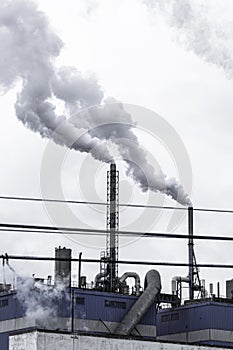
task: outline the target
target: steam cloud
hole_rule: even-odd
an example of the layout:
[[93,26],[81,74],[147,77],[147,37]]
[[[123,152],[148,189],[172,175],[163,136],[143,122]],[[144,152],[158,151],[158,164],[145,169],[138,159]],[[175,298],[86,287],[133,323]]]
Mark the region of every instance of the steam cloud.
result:
[[[63,281],[56,281],[56,284],[52,285],[52,283],[44,284],[44,280],[36,279],[33,277],[24,277],[18,274],[9,263],[7,254],[5,254],[5,258],[3,261],[3,282],[7,287],[6,280],[6,276],[8,280],[13,272],[13,288],[18,290],[15,296],[20,307],[31,326],[35,325],[44,329],[56,329],[60,328],[69,329],[71,325],[71,320],[69,320],[64,324],[59,321],[59,316],[61,317],[59,305],[63,304],[63,311],[66,309],[69,313],[71,300],[69,292],[67,294],[67,280],[63,278]],[[8,268],[9,269],[5,269],[5,262]]]
[[165,0],[144,0],[144,2],[150,9],[154,9],[157,13],[162,14],[167,22],[176,32],[176,39],[188,50],[192,51],[207,62],[215,65],[223,70],[228,78],[233,78],[233,63],[232,59],[233,43],[232,39],[233,33],[232,18],[228,18],[228,13],[232,14],[232,2],[228,0],[210,0],[212,1],[204,0]]
[[[57,68],[54,61],[59,55],[63,45],[61,40],[50,28],[47,19],[43,13],[39,11],[33,2],[24,0],[2,0],[0,6],[0,41],[2,46],[0,60],[0,84],[4,92],[11,88],[18,81],[22,84],[22,88],[17,97],[15,108],[17,117],[25,126],[38,133],[44,138],[48,138],[59,144],[83,152],[88,152],[96,159],[106,162],[112,162],[112,157],[104,141],[109,140],[117,145],[120,154],[127,164],[128,168],[127,173],[145,191],[149,189],[165,193],[184,205],[191,205],[189,198],[180,184],[174,179],[169,179],[162,173],[156,174],[154,168],[148,163],[145,151],[141,148],[132,128],[132,117],[124,109],[122,105],[114,100],[104,100],[103,91],[94,76],[84,76],[74,67],[69,66]],[[55,106],[52,100],[54,96],[64,102],[68,112],[83,111],[69,120],[63,115],[58,116],[55,111]],[[86,131],[80,138],[80,130]],[[98,107],[88,109],[88,107],[98,105]],[[103,127],[97,127],[101,124],[107,124]]]
[[40,327],[52,329],[58,329],[58,306],[61,300],[65,301],[67,296],[66,295],[65,286],[61,284],[62,285],[50,286],[46,285],[39,281],[36,281],[32,278],[25,278],[17,277],[17,298],[22,306],[25,310],[25,315],[30,322],[35,324]]

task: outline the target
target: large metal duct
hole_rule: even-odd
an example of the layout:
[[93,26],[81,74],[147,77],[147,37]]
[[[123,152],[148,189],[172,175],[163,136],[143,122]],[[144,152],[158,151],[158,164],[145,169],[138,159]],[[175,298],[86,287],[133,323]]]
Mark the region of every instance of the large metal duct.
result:
[[161,288],[161,281],[159,272],[155,270],[151,270],[147,272],[145,279],[145,290],[135,303],[127,314],[121,322],[117,327],[114,333],[120,335],[129,335],[133,329],[140,321],[144,315],[150,307],[154,302],[156,297],[160,292]]

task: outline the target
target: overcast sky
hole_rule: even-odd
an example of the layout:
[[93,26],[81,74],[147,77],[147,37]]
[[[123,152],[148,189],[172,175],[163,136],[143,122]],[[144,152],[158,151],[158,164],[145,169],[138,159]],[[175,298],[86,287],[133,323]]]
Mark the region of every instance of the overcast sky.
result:
[[[56,58],[56,66],[73,65],[84,74],[94,76],[103,90],[105,97],[113,97],[127,105],[138,105],[140,115],[144,108],[160,115],[179,136],[189,157],[192,169],[192,188],[191,199],[194,207],[232,209],[233,181],[233,167],[232,163],[233,141],[232,134],[233,86],[231,62],[233,44],[232,37],[233,4],[228,0],[202,1],[176,1],[177,5],[171,12],[173,1],[154,1],[132,0],[128,1],[104,0],[54,1],[36,0],[37,7],[47,15],[52,31],[56,32],[64,44],[60,56]],[[2,94],[0,99],[1,113],[0,144],[0,195],[40,197],[45,190],[41,186],[41,172],[49,141],[28,129],[17,119],[14,106],[17,94],[21,88],[21,82],[19,78],[12,88]],[[93,159],[90,155],[67,149],[60,176],[63,194],[66,199],[106,201],[106,173],[109,165]],[[0,200],[0,222],[41,224],[62,223],[70,227],[78,223],[81,227],[105,228],[105,210],[100,211],[95,207],[69,206],[77,221],[69,222],[69,215],[62,217],[63,207],[56,209],[59,213],[58,223],[49,213],[50,208],[37,204]],[[105,241],[98,238],[72,237],[10,233],[2,233],[1,252],[10,254],[53,255],[55,246],[61,245],[72,248],[74,257],[81,251],[86,258],[98,258],[100,250],[104,249]],[[187,261],[187,242],[177,242],[173,240],[148,239],[132,241],[120,239],[120,259],[129,259],[161,261]],[[175,156],[176,150],[170,150],[165,140],[159,141],[153,130],[151,135],[141,116],[135,132],[142,146],[148,153],[148,158],[170,177],[175,177],[180,181]],[[169,216],[157,212],[122,208],[119,228],[158,231],[167,231]],[[233,214],[209,214],[195,214],[195,233],[233,235]],[[232,263],[232,250],[230,244],[207,242],[195,243],[197,262]],[[122,161],[117,160],[120,171],[120,202],[143,203],[148,202],[148,193],[143,193],[133,181],[125,175],[125,166]],[[12,263],[19,273],[30,274],[34,272],[45,276],[52,273],[52,265],[38,264],[18,264]],[[201,277],[211,282],[221,281],[221,293],[225,294],[225,280],[232,277],[232,271],[215,271],[201,269]],[[160,268],[165,293],[170,291],[170,280],[173,275],[187,275],[187,269]],[[167,205],[176,205],[175,200],[153,192],[149,199],[150,203],[163,203]],[[56,190],[49,192],[53,185],[53,173],[48,164],[46,193],[56,196]],[[99,267],[86,265],[83,272],[92,281]],[[188,229],[185,216],[176,231],[184,233]],[[65,106],[56,99],[57,110],[62,114]],[[143,278],[147,268],[137,268]],[[55,152],[63,152],[61,146],[55,146]],[[130,268],[120,266],[120,273]],[[6,45],[0,41],[1,52]],[[141,214],[144,218],[138,223],[137,219]],[[153,215],[156,219],[154,223],[149,221]]]

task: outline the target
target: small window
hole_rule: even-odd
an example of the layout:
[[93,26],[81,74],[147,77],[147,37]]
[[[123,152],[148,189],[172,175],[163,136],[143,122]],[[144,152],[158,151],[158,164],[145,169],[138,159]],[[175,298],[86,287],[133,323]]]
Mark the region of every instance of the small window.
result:
[[85,304],[85,298],[81,297],[76,297],[76,304],[83,305]]
[[178,320],[179,320],[179,313],[175,313],[171,315],[171,320],[175,320],[173,321]]
[[4,300],[0,300],[0,307],[4,307],[8,306],[8,299],[2,299]]
[[163,315],[161,318],[162,323],[163,322],[167,322],[170,321],[171,317],[170,319],[170,315]]
[[116,308],[126,309],[126,304],[125,302],[121,302],[110,300],[105,300],[105,307],[109,307]]

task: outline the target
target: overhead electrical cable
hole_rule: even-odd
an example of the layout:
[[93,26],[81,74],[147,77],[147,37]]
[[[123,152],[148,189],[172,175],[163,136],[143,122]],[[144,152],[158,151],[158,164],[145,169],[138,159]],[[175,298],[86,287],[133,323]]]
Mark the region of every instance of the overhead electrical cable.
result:
[[[79,262],[80,260],[79,258],[73,258],[69,259],[63,258],[48,257],[38,256],[19,256],[15,255],[1,254],[0,258],[7,260],[14,260],[37,261],[64,261]],[[183,267],[187,267],[191,265],[187,263],[173,262],[150,261],[146,261],[124,260],[119,260],[118,262],[119,264],[132,265],[144,265],[155,266],[178,267],[176,266]],[[203,263],[199,263],[195,266],[203,268],[233,268],[233,264],[219,264]],[[99,259],[94,259],[82,258],[81,261],[83,262],[90,263],[99,263],[103,260]]]
[[[92,205],[106,206],[109,204],[106,202],[84,201],[73,200],[51,199],[46,198],[30,197],[26,197],[6,196],[0,196],[0,200],[16,200],[23,201],[44,202],[61,203],[74,204],[78,204],[83,205],[81,204]],[[188,209],[188,207],[165,206],[156,205],[142,204],[141,204],[119,203],[119,207],[140,208],[155,209],[176,210],[183,210],[183,211]],[[193,210],[195,211],[204,212],[227,213],[233,214],[233,210],[229,209],[223,209],[201,208],[195,208],[194,206]]]
[[[46,226],[34,225],[14,224],[4,223],[0,223],[0,231],[24,232],[25,233],[38,233],[67,234],[84,234],[93,235],[104,236],[110,232],[105,229],[89,229],[85,228],[63,227]],[[133,237],[131,236],[141,237],[158,238],[189,239],[189,234],[177,233],[151,232],[131,231],[127,231],[119,230],[117,234],[124,236],[128,236]],[[229,236],[200,235],[196,234],[192,236],[194,240],[210,240],[229,241],[233,241],[233,233]]]

